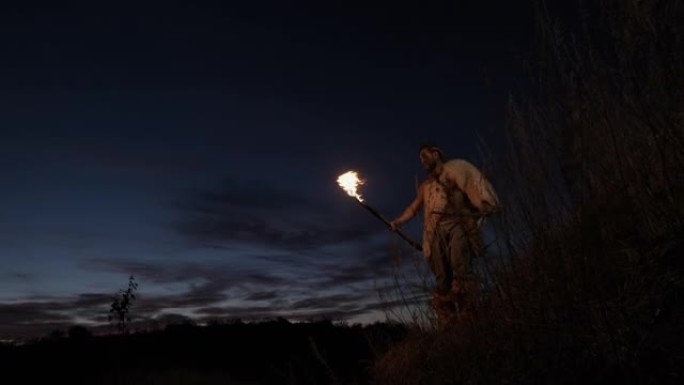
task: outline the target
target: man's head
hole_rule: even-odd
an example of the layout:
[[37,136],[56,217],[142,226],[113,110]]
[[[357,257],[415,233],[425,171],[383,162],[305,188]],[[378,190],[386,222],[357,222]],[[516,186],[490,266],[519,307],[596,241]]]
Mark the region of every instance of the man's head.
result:
[[425,143],[420,148],[419,155],[421,163],[427,172],[433,172],[438,165],[444,162],[444,156],[441,150],[436,146],[430,143]]

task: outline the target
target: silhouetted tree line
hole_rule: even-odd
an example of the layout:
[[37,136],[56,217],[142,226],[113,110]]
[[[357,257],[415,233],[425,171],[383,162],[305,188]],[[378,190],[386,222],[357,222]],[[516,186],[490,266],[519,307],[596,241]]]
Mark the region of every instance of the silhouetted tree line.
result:
[[186,324],[171,325],[160,331],[101,336],[93,336],[83,327],[69,329],[69,337],[47,338],[31,345],[0,347],[0,361],[6,369],[4,375],[20,377],[24,383],[47,380],[74,383],[123,384],[154,383],[304,384],[369,384],[368,371],[375,357],[385,351],[393,343],[402,339],[408,332],[401,324],[379,323],[368,325],[340,325],[327,321],[291,323],[283,319],[255,323],[245,323],[238,321],[201,326]]

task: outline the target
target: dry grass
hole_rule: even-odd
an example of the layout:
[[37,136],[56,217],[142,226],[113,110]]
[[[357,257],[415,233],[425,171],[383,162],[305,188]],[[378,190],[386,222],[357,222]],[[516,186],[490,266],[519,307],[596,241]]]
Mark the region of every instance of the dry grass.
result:
[[675,0],[629,2],[612,0],[585,3],[578,11],[579,25],[572,31],[553,21],[542,5],[538,17],[539,55],[531,64],[528,92],[510,98],[508,125],[489,149],[488,173],[501,194],[505,209],[491,224],[497,240],[488,253],[487,271],[492,281],[475,324],[460,326],[445,332],[419,332],[378,360],[375,370],[377,384],[510,383],[572,383],[617,380],[628,383],[675,383],[682,381],[684,358],[684,313],[682,299],[684,292],[684,232],[684,29],[684,4]]

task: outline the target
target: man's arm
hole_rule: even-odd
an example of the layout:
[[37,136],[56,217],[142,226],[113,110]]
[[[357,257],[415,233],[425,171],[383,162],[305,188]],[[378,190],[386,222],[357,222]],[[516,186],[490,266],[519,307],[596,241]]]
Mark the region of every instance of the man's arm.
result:
[[469,200],[482,215],[489,215],[497,211],[499,203],[498,198],[491,184],[475,166],[465,160],[449,161],[445,166],[445,171],[444,176],[447,182],[456,186],[466,194]]
[[394,220],[390,222],[390,229],[393,231],[397,230],[399,227],[406,223],[410,220],[417,214],[423,203],[423,190],[424,182],[419,186],[416,198],[412,202],[403,212],[401,215]]

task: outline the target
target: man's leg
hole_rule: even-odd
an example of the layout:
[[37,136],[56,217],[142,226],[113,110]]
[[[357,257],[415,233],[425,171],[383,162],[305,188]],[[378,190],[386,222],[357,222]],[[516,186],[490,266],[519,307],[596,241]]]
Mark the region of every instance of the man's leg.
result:
[[459,319],[464,321],[472,319],[477,291],[477,282],[473,273],[471,255],[467,252],[469,239],[462,226],[456,225],[451,228],[449,248],[449,259],[451,266],[453,279],[451,285],[451,289],[458,305]]
[[431,302],[430,303],[437,315],[439,326],[444,326],[452,322],[455,317],[455,299],[454,294],[451,289],[451,283],[453,280],[453,273],[449,257],[449,240],[446,233],[442,231],[438,231],[435,235],[431,247],[430,267],[435,277],[436,285]]

